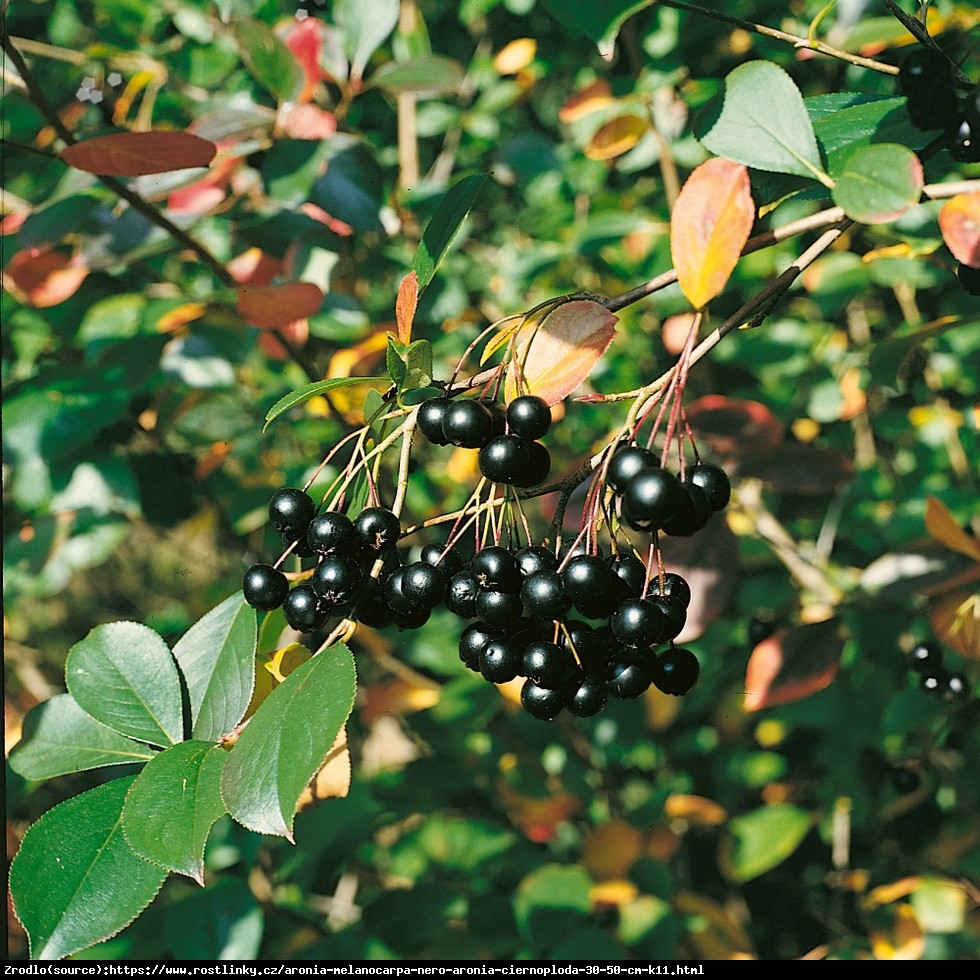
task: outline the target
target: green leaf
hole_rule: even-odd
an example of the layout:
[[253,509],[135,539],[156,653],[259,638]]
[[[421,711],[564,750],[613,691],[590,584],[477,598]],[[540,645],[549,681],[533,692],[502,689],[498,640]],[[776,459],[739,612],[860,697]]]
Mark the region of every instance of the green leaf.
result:
[[135,777],[117,779],[76,796],[47,811],[28,830],[10,868],[10,888],[18,918],[28,935],[32,959],[52,959],[64,957],[115,935],[139,915],[156,896],[168,872],[140,858],[127,843],[121,829],[121,812],[125,796]]
[[779,804],[759,808],[730,821],[728,828],[731,836],[723,846],[721,863],[728,876],[737,882],[743,883],[759,876],[777,866],[794,852],[812,827],[812,820],[806,812],[791,804]]
[[386,384],[389,378],[375,377],[358,378],[354,377],[330,379],[311,383],[293,391],[277,401],[266,413],[264,431],[269,424],[285,412],[317,395],[326,393],[336,389],[357,384]]
[[720,90],[707,104],[694,121],[695,134],[711,152],[760,170],[790,174],[816,179],[829,186],[831,182],[824,172],[813,128],[800,92],[788,74],[776,65],[766,61],[753,61],[735,68],[725,79]]
[[849,154],[832,193],[833,200],[850,218],[863,223],[881,223],[893,221],[918,203],[924,181],[922,165],[918,157],[909,149],[898,144],[874,144],[859,147]]
[[164,929],[168,948],[176,958],[183,960],[254,960],[258,954],[263,933],[264,919],[262,909],[243,879],[224,877],[203,891],[193,892],[175,902],[167,908]]
[[361,0],[335,0],[332,11],[333,22],[344,34],[346,51],[351,65],[351,78],[360,78],[372,55],[390,35],[398,22],[399,10],[399,0],[371,0],[370,4]]
[[61,693],[33,708],[24,719],[22,738],[10,753],[9,759],[12,770],[27,779],[43,780],[66,774],[105,766],[147,761],[157,755],[153,750],[120,734],[97,721],[80,708],[71,695]]
[[221,774],[230,754],[212,742],[194,740],[181,743],[160,753],[144,767],[128,792],[122,812],[123,831],[130,846],[143,858],[167,869],[189,876],[203,885],[205,845],[213,823],[226,812],[220,793]]
[[472,206],[486,178],[487,174],[474,174],[463,178],[455,183],[444,196],[435,213],[426,226],[411,266],[418,276],[419,295],[430,282],[438,265]]
[[160,636],[150,628],[134,622],[117,622],[97,627],[70,649],[66,664],[66,683],[69,691],[81,708],[98,721],[131,738],[162,746],[178,742],[183,738],[182,702],[179,675],[171,652]]
[[964,927],[967,908],[967,892],[961,884],[953,880],[936,878],[926,878],[915,890],[910,899],[917,919],[923,930],[930,933],[951,934],[959,933]]
[[278,39],[268,25],[256,19],[236,18],[233,29],[235,40],[245,65],[256,80],[280,102],[286,102],[296,97],[303,85],[303,75],[298,61],[288,47]]
[[222,792],[226,806],[234,819],[253,831],[291,838],[291,828],[298,800],[307,784],[325,760],[352,707],[356,686],[354,663],[347,647],[341,644],[327,649],[292,671],[267,697],[245,727],[234,747],[222,778]]
[[392,94],[411,93],[421,97],[428,97],[456,92],[464,79],[464,71],[457,62],[448,58],[437,56],[427,56],[396,63],[392,62],[379,69],[372,75],[368,87],[373,86],[379,87]]
[[596,43],[602,55],[610,55],[617,35],[622,25],[629,17],[653,3],[653,0],[590,0],[586,3],[568,3],[561,0],[545,0],[544,7],[565,27],[578,31]]
[[231,731],[243,717],[251,697],[254,681],[257,628],[255,611],[247,606],[241,593],[236,593],[208,613],[191,627],[175,645],[173,653],[185,681],[189,700],[193,738],[214,741]]
[[514,915],[519,929],[535,950],[541,950],[570,935],[583,925],[592,907],[589,892],[593,881],[582,866],[545,865],[528,874],[519,885],[514,900]]
[[405,346],[389,335],[386,350],[386,367],[389,377],[396,389],[400,391],[404,383],[407,372],[404,356]]

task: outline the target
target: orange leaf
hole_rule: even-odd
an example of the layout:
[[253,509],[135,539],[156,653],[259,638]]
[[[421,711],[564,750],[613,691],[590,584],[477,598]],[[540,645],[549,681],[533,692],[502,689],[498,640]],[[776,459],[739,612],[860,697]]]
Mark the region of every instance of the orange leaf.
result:
[[281,328],[297,320],[306,318],[319,311],[324,295],[316,284],[305,282],[288,282],[282,284],[259,286],[243,285],[238,288],[237,312],[252,325],[264,328]]
[[925,525],[930,536],[950,549],[964,554],[980,562],[980,542],[960,527],[947,507],[936,497],[929,495],[926,500]]
[[35,246],[23,250],[14,255],[4,273],[4,285],[20,295],[23,300],[38,308],[54,306],[70,298],[77,290],[90,271],[82,259],[70,257],[61,252]]
[[403,344],[407,345],[411,342],[412,327],[418,299],[418,276],[413,269],[401,281],[396,299],[395,310],[398,340]]
[[929,614],[930,623],[937,639],[966,658],[980,661],[980,594],[963,589],[947,593],[937,597],[930,605]]
[[568,99],[559,111],[559,117],[560,121],[567,124],[578,120],[614,102],[610,86],[603,78],[577,92]]
[[212,142],[187,132],[158,130],[145,132],[120,132],[91,138],[68,146],[60,153],[64,162],[77,169],[100,175],[121,177],[145,175],[209,165],[217,149]]
[[227,269],[229,273],[236,282],[253,286],[266,286],[272,283],[273,279],[283,273],[283,265],[281,261],[266,254],[258,246],[253,246],[236,256],[227,263]]
[[592,137],[584,150],[585,157],[595,160],[609,160],[625,153],[634,147],[649,129],[648,121],[634,114],[626,114],[614,118],[600,127]]
[[727,811],[719,804],[705,797],[696,795],[673,793],[664,801],[664,814],[672,819],[682,819],[690,825],[699,826],[712,826],[724,824],[728,817]]
[[577,796],[566,792],[556,792],[544,797],[533,797],[520,793],[502,781],[497,784],[497,796],[505,808],[511,820],[534,843],[545,843],[553,838],[557,831],[558,824],[568,819],[581,808],[581,801]]
[[590,831],[583,842],[581,862],[596,881],[625,878],[631,868],[644,852],[645,838],[641,831],[633,825],[617,818],[597,826]]
[[[525,389],[543,399],[549,406],[558,403],[587,378],[615,336],[615,324],[618,318],[602,305],[592,300],[575,300],[563,304],[553,311],[517,345],[517,359],[523,370],[522,375]],[[506,399],[510,402],[517,394],[517,380],[513,372],[507,372]]]
[[959,262],[971,267],[980,267],[980,192],[956,195],[944,204],[939,213],[938,220],[946,245]]
[[347,743],[346,728],[342,728],[322,765],[300,796],[297,805],[297,810],[301,812],[326,799],[346,797],[349,793],[352,772],[350,755]]
[[680,287],[691,304],[699,310],[722,291],[736,265],[754,222],[755,210],[746,166],[715,157],[696,168],[685,183],[677,199],[671,218],[671,252]]
[[843,642],[836,619],[832,619],[781,630],[759,643],[753,650],[746,669],[744,708],[749,711],[791,703],[823,690],[832,682],[837,673]]
[[296,101],[300,103],[307,103],[312,99],[317,85],[326,74],[319,61],[323,42],[321,22],[314,16],[295,22],[283,39],[286,45],[294,55],[303,72],[304,78],[304,86]]

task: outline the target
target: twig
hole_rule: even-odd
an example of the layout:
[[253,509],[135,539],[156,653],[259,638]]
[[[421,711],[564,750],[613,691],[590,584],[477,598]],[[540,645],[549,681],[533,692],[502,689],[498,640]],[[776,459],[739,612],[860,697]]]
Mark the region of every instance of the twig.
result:
[[662,5],[704,15],[730,24],[755,33],[791,43],[797,48],[812,50],[821,54],[887,74],[897,75],[899,69],[894,66],[869,58],[844,51],[818,40],[793,34],[697,5],[674,0],[660,0]]
[[908,14],[893,0],[881,0],[889,11],[916,39],[919,43],[931,49],[942,53],[949,63],[955,80],[958,85],[969,87],[973,84],[969,78],[938,44],[923,23]]

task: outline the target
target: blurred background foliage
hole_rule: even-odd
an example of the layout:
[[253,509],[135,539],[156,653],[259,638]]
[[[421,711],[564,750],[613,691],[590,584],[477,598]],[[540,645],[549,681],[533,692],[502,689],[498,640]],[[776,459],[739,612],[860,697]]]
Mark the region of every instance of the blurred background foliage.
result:
[[[208,888],[176,880],[132,927],[79,957],[484,958],[974,958],[980,953],[977,698],[949,702],[920,691],[906,654],[921,639],[942,643],[949,668],[977,685],[976,560],[980,319],[937,229],[938,203],[916,207],[890,226],[858,227],[812,267],[764,326],[731,336],[691,372],[687,400],[703,452],[733,473],[737,491],[728,519],[666,553],[690,580],[700,604],[687,635],[703,671],[691,696],[612,703],[600,718],[539,723],[519,711],[514,689],[492,687],[459,663],[453,617],[437,614],[418,632],[359,630],[351,642],[359,667],[359,700],[347,728],[353,766],[351,790],[298,816],[295,845],[263,839],[222,818],[208,843]],[[77,138],[121,128],[188,128],[220,146],[211,170],[137,178],[132,185],[242,282],[306,279],[326,293],[320,312],[271,332],[242,323],[231,291],[193,251],[51,152],[55,131],[10,67],[4,102],[3,474],[6,721],[8,748],[28,708],[62,689],[66,650],[99,622],[138,619],[172,640],[238,586],[245,566],[279,553],[264,511],[276,487],[303,484],[329,448],[361,419],[362,389],[313,400],[262,432],[263,414],[281,396],[312,378],[383,373],[384,340],[422,228],[449,184],[468,172],[492,174],[420,305],[414,335],[432,340],[442,378],[487,323],[575,289],[612,297],[670,268],[667,222],[680,182],[705,156],[690,121],[734,66],[758,58],[784,66],[805,96],[845,92],[894,95],[894,78],[668,5],[583,5],[579,14],[549,0],[384,0],[288,3],[272,0],[22,0],[6,11],[6,26],[53,109]],[[581,393],[627,391],[662,373],[683,342],[686,302],[675,286],[621,311],[617,338]],[[817,29],[833,45],[896,65],[914,41],[879,3],[840,2]],[[413,520],[429,519],[462,504],[476,473],[472,455],[419,444],[407,506]],[[785,703],[745,710],[747,658],[772,631],[796,638],[803,687]],[[621,423],[622,405],[570,401],[548,438],[557,476],[571,472]],[[90,784],[89,774],[32,786],[7,769],[8,849],[43,810]],[[711,312],[724,319],[799,254],[796,238],[744,259]],[[976,6],[939,0],[929,7],[929,28],[976,79]],[[725,4],[725,12],[805,37],[823,2]],[[980,175],[941,152],[927,162],[926,181]],[[815,211],[815,202],[790,198],[764,218],[771,228]],[[946,507],[950,521],[925,527],[929,496]],[[607,7],[629,15],[611,48]],[[22,933],[10,915],[11,954],[25,955]],[[833,635],[798,628],[833,614]],[[530,512],[544,530],[548,499]],[[273,622],[261,654],[278,645]]]

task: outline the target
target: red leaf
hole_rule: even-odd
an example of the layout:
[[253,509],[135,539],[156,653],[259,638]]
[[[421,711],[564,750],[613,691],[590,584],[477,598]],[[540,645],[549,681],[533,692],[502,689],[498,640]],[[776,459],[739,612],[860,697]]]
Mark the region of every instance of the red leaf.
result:
[[70,298],[88,275],[89,270],[80,257],[70,257],[61,252],[35,246],[21,251],[14,255],[4,273],[5,286],[20,294],[23,300],[38,308],[54,306]]
[[747,168],[730,160],[714,157],[696,168],[685,183],[674,206],[671,218],[671,253],[681,289],[694,308],[699,310],[723,290],[738,261],[753,225],[755,214]]
[[289,282],[280,284],[263,286],[242,285],[238,290],[237,312],[248,322],[255,326],[267,328],[282,328],[295,321],[304,319],[319,311],[323,298],[323,293],[315,284],[304,282]]
[[266,286],[271,284],[275,277],[283,274],[283,264],[280,260],[273,258],[265,253],[257,246],[253,246],[229,261],[227,265],[228,272],[237,282],[253,286]]
[[952,198],[941,208],[938,218],[940,228],[947,246],[959,262],[971,267],[980,267],[980,192],[976,193],[960,194]]
[[722,395],[709,395],[695,401],[687,407],[686,414],[697,438],[707,443],[717,455],[740,455],[749,451],[778,446],[783,440],[783,427],[764,404],[753,401],[728,398]]
[[398,340],[403,344],[407,345],[411,341],[412,327],[418,299],[418,278],[414,269],[406,275],[401,282],[396,299],[395,310]]
[[833,618],[821,622],[783,629],[759,643],[752,652],[746,670],[744,708],[749,711],[791,703],[823,690],[833,681],[838,670],[843,641],[838,621]]
[[209,165],[216,152],[215,144],[190,133],[177,131],[149,131],[145,132],[121,132],[91,138],[68,146],[60,153],[64,162],[77,169],[100,175],[121,177],[146,175]]
[[296,101],[300,103],[307,103],[312,99],[317,85],[326,75],[320,64],[320,56],[323,42],[321,22],[314,16],[295,22],[283,39],[287,47],[292,51],[304,74],[304,86]]
[[855,470],[853,462],[836,449],[808,444],[785,443],[780,446],[760,449],[739,454],[735,469],[739,476],[757,478],[765,481],[778,491],[806,495],[819,495],[831,493],[839,486],[853,479]]
[[691,589],[691,599],[687,612],[686,624],[676,639],[677,643],[684,644],[698,639],[723,612],[735,591],[739,576],[737,539],[724,520],[719,517],[712,517],[704,529],[688,537],[661,535],[660,544],[667,570],[682,575]]
[[[575,300],[563,304],[546,316],[543,322],[533,327],[526,326],[517,347],[517,360],[523,369],[524,390],[540,397],[550,406],[558,403],[586,379],[615,336],[615,324],[618,318],[602,305],[592,300]],[[507,371],[506,397],[509,402],[517,395],[517,381],[514,371]]]

